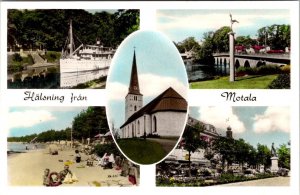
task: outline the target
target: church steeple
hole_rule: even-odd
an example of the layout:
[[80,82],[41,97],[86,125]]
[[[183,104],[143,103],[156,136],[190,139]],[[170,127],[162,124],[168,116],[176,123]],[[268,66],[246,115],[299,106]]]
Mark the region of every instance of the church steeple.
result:
[[134,94],[139,95],[141,94],[139,88],[138,76],[137,71],[136,59],[135,50],[134,51],[132,66],[131,75],[130,81],[128,94]]
[[130,81],[128,91],[128,93],[125,99],[125,120],[126,120],[133,114],[137,111],[142,108],[143,104],[143,96],[140,92],[138,79],[138,75],[136,58],[135,49],[134,52],[132,65]]

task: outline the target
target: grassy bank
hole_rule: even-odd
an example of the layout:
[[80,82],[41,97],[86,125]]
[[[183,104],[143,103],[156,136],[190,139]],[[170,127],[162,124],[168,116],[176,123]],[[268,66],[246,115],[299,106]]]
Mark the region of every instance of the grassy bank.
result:
[[235,82],[229,82],[229,78],[228,76],[224,77],[220,77],[216,79],[207,81],[194,82],[190,83],[190,88],[193,89],[267,89],[269,84],[275,79],[276,79],[278,75],[274,74],[275,75],[267,75],[263,76],[257,75],[252,75],[240,77],[237,77]]
[[158,143],[147,140],[140,139],[136,139],[132,138],[134,139],[124,139],[118,140],[118,144],[119,146],[126,155],[132,160],[138,163],[143,164],[151,164],[157,162],[163,158],[166,154],[161,145]]

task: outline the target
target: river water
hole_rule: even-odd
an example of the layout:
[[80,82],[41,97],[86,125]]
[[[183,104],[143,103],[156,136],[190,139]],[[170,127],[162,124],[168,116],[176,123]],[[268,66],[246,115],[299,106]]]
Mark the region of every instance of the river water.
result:
[[229,74],[229,67],[227,66],[228,67],[213,65],[206,65],[194,63],[188,65],[187,70],[188,78],[189,82],[198,81],[210,80],[214,78],[214,76],[224,76]]
[[77,85],[85,83],[92,80],[98,79],[107,75],[108,69],[104,69],[106,70],[101,70],[85,71],[79,72],[63,73],[62,75],[59,73],[48,73],[45,77],[43,76],[26,77],[23,81],[20,79],[15,79],[13,83],[11,80],[7,80],[7,85],[9,89],[52,89],[67,88],[77,86]]

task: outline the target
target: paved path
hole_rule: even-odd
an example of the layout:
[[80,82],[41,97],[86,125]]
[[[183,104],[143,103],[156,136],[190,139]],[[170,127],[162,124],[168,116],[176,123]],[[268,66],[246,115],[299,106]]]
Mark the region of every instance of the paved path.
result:
[[32,52],[31,55],[32,53],[32,57],[33,59],[35,64],[42,64],[46,61],[36,52]]
[[151,138],[147,138],[147,140],[149,140],[157,142],[160,144],[161,144],[161,145],[165,151],[165,152],[169,153],[174,147],[178,140],[168,139],[161,139]]
[[220,186],[289,186],[290,184],[290,177],[273,177],[275,178],[271,178],[256,180],[248,181],[244,182],[240,182],[228,184],[224,184]]

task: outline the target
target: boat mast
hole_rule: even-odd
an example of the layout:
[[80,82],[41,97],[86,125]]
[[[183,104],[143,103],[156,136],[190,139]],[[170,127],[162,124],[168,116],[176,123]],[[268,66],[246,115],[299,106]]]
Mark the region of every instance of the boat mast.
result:
[[70,51],[70,57],[72,57],[73,53],[73,46],[74,42],[73,44],[73,39],[72,24],[72,20],[70,20],[70,26],[69,33],[70,43],[69,47]]

